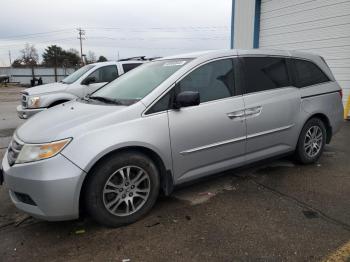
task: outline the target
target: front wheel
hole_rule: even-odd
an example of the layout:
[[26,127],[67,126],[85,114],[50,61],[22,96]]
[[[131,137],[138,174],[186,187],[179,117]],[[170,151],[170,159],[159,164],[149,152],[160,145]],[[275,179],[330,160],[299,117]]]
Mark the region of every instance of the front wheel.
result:
[[323,151],[326,139],[326,129],[323,121],[318,118],[313,118],[309,120],[304,126],[301,132],[296,150],[296,156],[299,161],[304,164],[308,164],[316,162],[321,155]]
[[157,198],[159,191],[159,175],[158,170],[151,159],[142,154],[134,152],[127,152],[108,157],[97,165],[93,170],[88,179],[85,192],[85,205],[88,212],[96,221],[107,226],[115,227],[132,223],[136,221],[146,214],[153,206]]

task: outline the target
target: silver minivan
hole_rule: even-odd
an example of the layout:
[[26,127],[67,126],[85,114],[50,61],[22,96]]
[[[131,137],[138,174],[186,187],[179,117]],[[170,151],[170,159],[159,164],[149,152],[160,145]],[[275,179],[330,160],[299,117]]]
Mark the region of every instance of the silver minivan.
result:
[[61,104],[34,116],[17,129],[2,162],[3,176],[13,202],[18,208],[37,217],[49,220],[76,219],[83,208],[97,221],[108,226],[119,226],[134,222],[146,214],[153,206],[160,191],[167,195],[180,184],[260,160],[290,153],[295,155],[302,164],[314,163],[321,155],[325,144],[330,142],[332,137],[339,129],[343,118],[342,91],[324,60],[320,56],[292,51],[269,51],[256,49],[243,50],[212,51],[173,56],[146,63],[113,81],[86,98]]

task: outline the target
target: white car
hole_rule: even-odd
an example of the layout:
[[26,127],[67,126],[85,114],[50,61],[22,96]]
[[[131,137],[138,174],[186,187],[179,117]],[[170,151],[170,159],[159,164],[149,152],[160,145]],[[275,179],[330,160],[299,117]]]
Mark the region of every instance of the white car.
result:
[[26,119],[43,110],[77,98],[82,98],[92,93],[101,87],[117,78],[121,75],[142,64],[148,61],[143,57],[138,58],[133,58],[116,61],[94,63],[85,66],[76,71],[61,81],[25,89],[22,93],[21,104],[17,107],[17,111],[19,118]]

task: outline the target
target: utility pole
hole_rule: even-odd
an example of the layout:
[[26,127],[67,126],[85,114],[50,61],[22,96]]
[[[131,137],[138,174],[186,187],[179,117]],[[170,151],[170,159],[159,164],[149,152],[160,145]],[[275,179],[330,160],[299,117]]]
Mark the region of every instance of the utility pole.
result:
[[78,30],[78,36],[79,34],[78,38],[80,41],[80,48],[81,60],[81,64],[84,65],[83,53],[82,46],[82,40],[86,40],[85,39],[83,36],[85,35],[85,30],[83,30],[80,28],[76,29]]
[[8,53],[9,55],[10,69],[10,80],[13,80],[11,79],[12,77],[12,61],[11,52],[9,49]]
[[55,59],[54,70],[55,81],[56,83],[58,79],[57,78],[57,50],[55,47],[54,54]]
[[234,20],[235,14],[234,16],[235,12],[235,0],[232,0],[232,4],[231,19],[231,31],[230,48],[233,49],[234,47]]
[[10,66],[12,66],[12,62],[11,51],[10,50],[8,51],[9,57]]

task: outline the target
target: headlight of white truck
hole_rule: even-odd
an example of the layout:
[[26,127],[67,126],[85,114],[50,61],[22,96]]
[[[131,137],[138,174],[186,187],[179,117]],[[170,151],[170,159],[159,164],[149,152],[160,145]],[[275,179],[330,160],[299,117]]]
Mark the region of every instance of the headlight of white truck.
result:
[[36,96],[32,97],[29,97],[27,103],[28,108],[39,108],[40,106],[40,97]]
[[69,139],[65,139],[53,142],[41,144],[24,144],[20,152],[16,161],[16,163],[24,163],[36,161],[46,159],[52,157],[56,155],[60,152],[69,144],[72,139],[68,138]]

